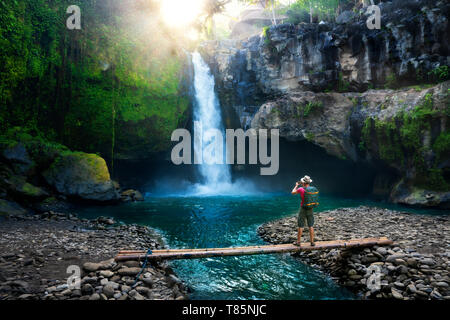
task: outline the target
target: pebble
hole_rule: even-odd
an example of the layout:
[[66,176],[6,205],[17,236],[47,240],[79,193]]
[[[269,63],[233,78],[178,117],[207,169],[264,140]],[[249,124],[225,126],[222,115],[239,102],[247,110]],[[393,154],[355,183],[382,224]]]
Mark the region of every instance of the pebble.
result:
[[[312,266],[317,267],[330,274],[333,279],[356,293],[360,293],[363,299],[446,299],[450,294],[449,282],[450,266],[448,244],[450,244],[450,218],[446,216],[431,216],[408,214],[386,209],[361,206],[357,208],[343,208],[315,213],[315,226],[316,238],[322,240],[349,239],[350,233],[353,238],[376,237],[387,236],[395,241],[393,246],[377,246],[365,248],[334,249],[327,252],[319,251],[298,254],[297,257]],[[258,229],[259,235],[265,240],[272,243],[289,243],[295,240],[296,218],[289,217],[264,224]],[[370,274],[369,267],[373,270],[379,270],[381,274],[381,290],[368,288]],[[428,231],[433,225],[433,232]]]
[[115,292],[113,286],[109,284],[108,284],[104,286],[102,292],[103,293],[108,297],[110,298],[114,296]]
[[[180,282],[167,263],[149,264],[138,282],[136,290],[131,288],[136,276],[141,270],[141,264],[137,261],[127,261],[119,264],[112,258],[122,248],[136,249],[147,248],[155,249],[163,247],[156,239],[156,233],[149,228],[144,226],[115,224],[107,228],[99,228],[96,221],[79,219],[61,214],[53,213],[51,217],[58,217],[58,220],[45,218],[29,219],[8,219],[0,224],[0,299],[43,300],[120,300],[175,299],[180,295],[187,296],[186,287],[173,285]],[[40,273],[47,274],[66,274],[67,264],[79,265],[82,269],[80,289],[68,287],[67,278],[54,279],[40,278]],[[17,279],[17,269],[22,269],[21,279]]]
[[83,264],[83,269],[90,272],[94,272],[98,270],[101,266],[100,263],[97,263],[87,262]]
[[115,274],[111,271],[109,270],[103,270],[99,272],[100,276],[102,276],[106,278],[109,278],[113,276]]
[[141,270],[141,268],[133,267],[124,267],[118,270],[118,274],[124,276],[136,276]]
[[391,290],[392,296],[397,299],[403,299],[403,296],[400,291],[392,287]]
[[97,293],[95,293],[91,295],[89,299],[90,300],[94,301],[99,300],[100,300],[100,295]]

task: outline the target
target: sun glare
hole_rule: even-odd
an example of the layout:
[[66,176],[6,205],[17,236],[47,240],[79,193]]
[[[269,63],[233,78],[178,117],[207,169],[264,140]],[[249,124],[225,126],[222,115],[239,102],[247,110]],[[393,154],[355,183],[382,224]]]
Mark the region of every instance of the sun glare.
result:
[[161,7],[161,13],[165,21],[172,26],[180,27],[185,26],[193,22],[201,12],[202,8],[204,4],[204,0],[163,0]]

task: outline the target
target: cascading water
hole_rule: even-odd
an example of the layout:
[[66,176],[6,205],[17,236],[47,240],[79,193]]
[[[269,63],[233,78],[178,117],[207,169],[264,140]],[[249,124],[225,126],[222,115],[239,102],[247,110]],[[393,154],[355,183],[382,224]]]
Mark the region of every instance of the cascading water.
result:
[[[253,195],[261,193],[252,182],[246,179],[232,179],[231,170],[231,165],[226,163],[226,138],[219,101],[214,90],[215,86],[214,77],[206,63],[198,52],[190,54],[194,72],[193,82],[194,96],[193,102],[194,106],[193,118],[194,122],[194,129],[190,136],[194,139],[193,147],[195,168],[198,174],[196,184],[190,181],[175,179],[169,176],[158,179],[157,189],[151,194],[159,194],[177,196],[214,196],[219,195],[236,196]],[[173,188],[174,183],[178,188]]]
[[[201,128],[203,134],[200,138],[202,143],[194,143],[194,152],[197,159],[202,159],[201,163],[197,165],[198,170],[201,179],[201,183],[196,185],[197,193],[215,193],[221,190],[230,188],[231,184],[231,177],[230,166],[226,164],[213,164],[216,158],[225,159],[224,154],[217,154],[213,146],[217,137],[205,134],[209,130],[214,129],[219,130],[222,134],[222,140],[225,135],[219,103],[214,90],[214,78],[208,66],[197,51],[192,54],[192,61],[194,68],[194,81],[195,97],[194,120]],[[225,140],[221,143],[225,146]],[[219,152],[223,153],[223,149]],[[194,128],[199,130],[200,128]]]

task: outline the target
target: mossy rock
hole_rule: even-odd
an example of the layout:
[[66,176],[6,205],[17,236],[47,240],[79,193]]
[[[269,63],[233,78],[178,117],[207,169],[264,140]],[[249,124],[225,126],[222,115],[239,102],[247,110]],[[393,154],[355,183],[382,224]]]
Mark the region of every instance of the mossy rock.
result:
[[0,145],[1,155],[4,160],[11,164],[17,174],[27,174],[31,171],[35,164],[30,157],[26,147],[22,142],[10,140],[1,140]]
[[3,199],[0,199],[0,216],[3,215],[10,216],[26,214],[28,211],[16,203],[15,202],[11,202]]
[[53,162],[55,158],[65,152],[69,152],[68,148],[58,143],[51,142],[39,136],[33,136],[27,133],[27,130],[20,127],[15,127],[9,130],[4,135],[0,136],[0,155],[3,159],[12,164],[17,174],[25,174],[30,173],[31,169],[36,168],[36,171],[45,169]]
[[67,151],[62,153],[59,157],[57,157],[51,166],[42,174],[46,181],[60,193],[71,197],[75,197],[87,200],[102,201],[111,201],[118,200],[120,196],[113,181],[110,179],[110,175],[106,163],[104,159],[94,154],[89,154],[78,152],[71,152]]
[[44,198],[48,197],[48,193],[44,190],[31,184],[31,183],[27,182],[25,177],[21,176],[13,176],[8,177],[9,186],[8,187],[8,192],[12,194],[13,197],[20,202],[22,200],[37,201]]
[[138,190],[129,189],[124,191],[121,194],[121,200],[122,202],[135,201],[144,201],[144,197],[143,196]]
[[54,197],[48,197],[41,202],[35,203],[33,204],[33,208],[36,212],[40,213],[44,213],[50,211],[65,213],[70,213],[74,211],[75,209],[73,205],[66,201],[58,199]]
[[413,206],[426,207],[433,207],[445,209],[450,209],[450,191],[446,192],[440,192],[429,190],[410,185],[402,180],[396,184],[393,189],[390,196],[391,201],[395,203]]

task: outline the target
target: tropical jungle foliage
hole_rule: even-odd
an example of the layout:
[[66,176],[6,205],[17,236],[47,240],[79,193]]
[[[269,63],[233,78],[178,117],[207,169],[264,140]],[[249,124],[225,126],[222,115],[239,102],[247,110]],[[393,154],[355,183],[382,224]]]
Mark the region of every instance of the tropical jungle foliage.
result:
[[67,15],[66,10],[74,1],[60,0],[10,0],[0,2],[0,134],[5,134],[10,128],[21,127],[31,134],[64,144],[73,149],[98,153],[110,160],[115,157],[128,157],[135,152],[128,147],[130,137],[136,138],[133,148],[145,148],[149,152],[163,150],[170,142],[170,134],[182,121],[188,106],[188,97],[184,94],[183,79],[186,55],[155,15],[157,2],[134,0],[87,0],[78,2],[81,12],[81,30],[69,30],[66,26]]

